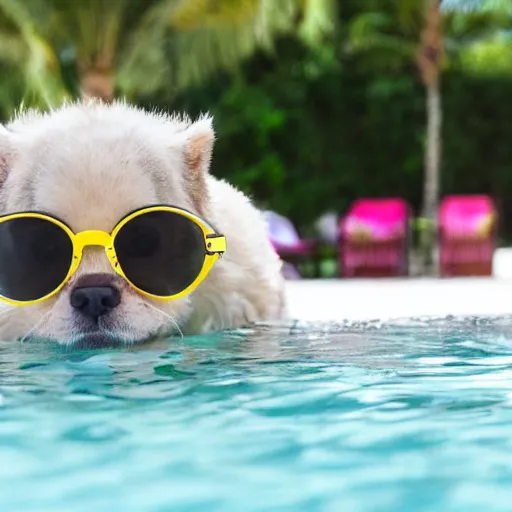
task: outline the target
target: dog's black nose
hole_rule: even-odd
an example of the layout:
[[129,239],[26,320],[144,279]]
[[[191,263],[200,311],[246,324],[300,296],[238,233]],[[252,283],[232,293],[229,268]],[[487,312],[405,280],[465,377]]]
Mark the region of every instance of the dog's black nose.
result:
[[92,286],[88,287],[79,287],[74,289],[71,294],[70,299],[71,306],[85,316],[96,320],[99,317],[108,313],[120,304],[121,298],[119,290],[112,286]]

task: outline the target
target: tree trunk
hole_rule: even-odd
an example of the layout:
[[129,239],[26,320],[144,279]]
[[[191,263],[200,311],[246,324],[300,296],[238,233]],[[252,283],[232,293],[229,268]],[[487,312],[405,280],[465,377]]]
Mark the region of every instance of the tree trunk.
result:
[[96,66],[92,66],[82,70],[80,76],[80,88],[82,98],[97,98],[110,103],[114,98],[114,70],[110,67]]
[[443,51],[442,16],[440,8],[441,0],[424,0],[425,10],[424,27],[422,31],[417,63],[426,89],[427,101],[426,107],[427,123],[427,136],[425,152],[424,169],[423,216],[427,222],[422,230],[420,241],[424,264],[424,274],[437,274],[437,215],[438,211],[441,155],[441,125],[442,119],[440,74]]
[[438,274],[437,255],[437,221],[439,200],[440,178],[440,168],[442,144],[441,134],[442,120],[441,95],[439,79],[427,85],[426,91],[427,95],[426,107],[427,123],[427,132],[424,165],[423,206],[423,217],[428,220],[428,225],[424,232],[423,247],[425,251],[425,270],[427,274]]

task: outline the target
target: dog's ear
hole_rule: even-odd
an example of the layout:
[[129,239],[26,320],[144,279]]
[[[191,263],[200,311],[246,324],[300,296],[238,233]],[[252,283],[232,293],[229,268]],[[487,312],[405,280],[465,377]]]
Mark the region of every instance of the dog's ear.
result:
[[0,188],[2,187],[9,173],[14,157],[14,152],[10,135],[10,133],[4,126],[0,124]]
[[208,116],[203,116],[189,126],[184,132],[185,138],[185,146],[184,150],[185,164],[185,182],[190,196],[199,214],[204,214],[208,204],[207,176],[210,165],[215,137],[214,131],[212,125],[212,118]]

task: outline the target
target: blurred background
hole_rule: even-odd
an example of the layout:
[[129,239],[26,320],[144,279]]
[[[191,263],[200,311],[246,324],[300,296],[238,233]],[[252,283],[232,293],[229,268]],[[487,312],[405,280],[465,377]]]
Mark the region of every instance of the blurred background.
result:
[[296,265],[299,274],[325,277],[342,275],[340,252],[340,221],[357,199],[399,197],[409,205],[407,249],[415,270],[408,267],[407,274],[438,273],[438,228],[439,200],[450,194],[485,195],[491,197],[499,223],[495,245],[512,243],[512,149],[508,131],[512,116],[512,0],[0,0],[0,114],[4,122],[22,107],[56,107],[65,99],[93,96],[109,101],[119,96],[146,108],[183,110],[193,116],[208,110],[214,117],[218,137],[211,172],[232,182],[252,197],[260,208],[273,211],[291,221],[297,240],[320,239],[313,259],[320,260],[320,268]]

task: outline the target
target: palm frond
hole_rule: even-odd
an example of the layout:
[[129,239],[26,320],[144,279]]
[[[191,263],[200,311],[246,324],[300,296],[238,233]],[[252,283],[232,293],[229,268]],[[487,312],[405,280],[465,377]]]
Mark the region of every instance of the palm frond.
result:
[[178,82],[182,87],[202,80],[218,69],[228,69],[234,67],[260,49],[272,52],[274,40],[281,35],[295,35],[312,47],[319,45],[334,32],[335,26],[337,2],[333,0],[249,0],[222,0],[213,4],[204,0],[180,0],[170,19],[171,26],[177,31],[176,39],[179,50]]
[[220,30],[216,29],[204,29],[182,34],[175,38],[176,52],[175,71],[177,75],[177,88],[183,88],[188,85],[198,83],[205,79],[217,70],[232,68],[253,54],[259,48],[263,47],[264,36],[259,40],[254,37],[248,37],[248,33],[253,27],[249,21],[243,24],[229,25]]
[[[15,37],[19,43],[13,44],[12,49],[23,55],[20,61],[28,95],[48,106],[58,105],[67,95],[66,89],[61,78],[59,61],[52,48],[37,30],[34,18],[27,5],[15,0],[0,0],[0,16],[11,26],[11,37]],[[9,58],[4,53],[3,58]]]
[[73,46],[78,57],[84,66],[99,62],[111,63],[115,60],[121,35],[123,31],[125,17],[130,7],[125,0],[82,0],[78,2],[70,2],[66,0],[51,0],[54,8],[51,23],[48,29],[48,35],[55,42],[56,46]]
[[123,93],[130,95],[136,90],[143,94],[154,92],[163,86],[176,91],[204,80],[216,71],[232,69],[259,50],[271,52],[276,38],[286,34],[297,36],[310,46],[318,45],[334,31],[337,0],[225,0],[162,0],[149,9],[124,49],[119,63],[118,86]]
[[302,21],[299,27],[299,34],[302,40],[312,47],[316,47],[322,43],[326,37],[330,36],[334,31],[336,27],[337,11],[337,3],[331,0],[304,0],[303,13]]
[[413,59],[417,48],[417,42],[415,38],[408,38],[396,30],[396,19],[387,13],[377,12],[371,12],[362,14],[356,18],[349,28],[348,35],[350,50],[365,59],[367,65],[373,67],[396,68]]
[[461,63],[466,72],[477,74],[481,76],[490,75],[512,76],[512,41],[508,38],[500,37],[499,35],[484,40],[476,41],[464,48],[460,55]]
[[179,0],[164,0],[147,9],[140,17],[137,23],[125,39],[125,44],[120,47],[118,52],[116,84],[121,93],[125,96],[130,97],[136,93],[142,95],[151,94],[164,87],[172,90],[175,86],[174,53],[174,36],[168,25],[168,20]]
[[171,14],[170,20],[170,24],[177,29],[181,31],[194,30],[200,27],[216,26],[219,24],[227,24],[231,25],[242,24],[254,18],[260,9],[260,0],[223,0],[216,2],[212,2],[209,0],[180,0]]

